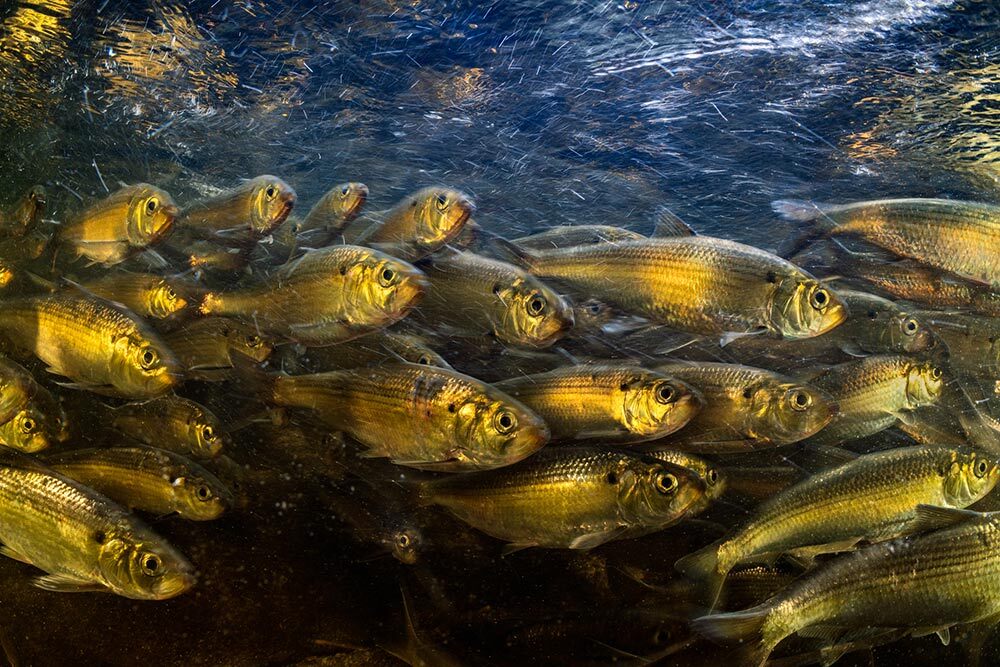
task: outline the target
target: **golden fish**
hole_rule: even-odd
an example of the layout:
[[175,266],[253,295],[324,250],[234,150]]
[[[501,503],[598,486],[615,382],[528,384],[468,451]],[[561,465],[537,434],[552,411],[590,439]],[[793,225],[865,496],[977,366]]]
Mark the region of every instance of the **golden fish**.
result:
[[34,231],[38,223],[44,215],[46,203],[46,189],[40,185],[36,185],[23,195],[10,213],[2,216],[2,224],[0,224],[0,236],[22,237]]
[[601,438],[623,443],[641,442],[665,436],[681,428],[702,408],[702,398],[690,385],[666,375],[631,366],[594,366],[584,365],[567,367],[545,373],[523,376],[494,384],[496,388],[523,402],[547,423],[555,440]]
[[185,308],[188,302],[182,295],[185,291],[180,280],[147,273],[114,272],[82,284],[84,289],[110,301],[122,304],[139,316],[157,319],[167,318]]
[[386,212],[357,236],[348,236],[348,242],[376,247],[402,259],[415,261],[441,248],[459,235],[475,208],[470,198],[461,192],[441,187],[428,187],[406,197]]
[[50,372],[70,378],[77,386],[132,397],[154,397],[167,391],[178,382],[180,368],[176,359],[157,334],[136,316],[107,302],[87,296],[67,293],[7,300],[0,311],[0,332],[18,347],[32,352],[48,365]]
[[68,439],[67,417],[60,403],[43,387],[36,385],[31,396],[17,411],[12,417],[0,425],[0,444],[24,452],[33,453],[46,449],[51,445]]
[[631,313],[686,332],[722,336],[725,341],[735,336],[765,332],[787,338],[807,338],[825,333],[843,322],[849,312],[841,299],[809,274],[777,256],[749,246],[722,239],[699,236],[650,239],[545,251],[524,251],[509,243],[504,246],[540,278],[557,280],[573,290]]
[[644,451],[642,455],[685,468],[697,474],[705,486],[705,493],[700,502],[694,504],[689,510],[689,515],[693,516],[700,513],[724,493],[727,487],[727,478],[721,469],[710,462],[689,453],[665,448],[658,448]]
[[1000,468],[995,457],[962,449],[910,447],[893,449],[859,457],[853,461],[822,472],[780,493],[759,507],[751,520],[733,535],[678,561],[676,568],[688,576],[706,582],[713,603],[726,574],[737,564],[758,559],[763,555],[811,547],[811,553],[833,552],[846,549],[862,539],[870,541],[884,540],[906,533],[920,503],[960,509],[971,505],[989,493],[1000,478]]
[[200,379],[224,379],[226,372],[233,367],[233,353],[241,354],[257,362],[266,361],[272,354],[274,347],[272,342],[263,338],[255,327],[230,318],[218,317],[207,317],[184,323],[180,328],[163,335],[164,340],[188,375],[196,376]]
[[228,191],[192,204],[184,209],[178,221],[178,226],[183,230],[220,242],[239,244],[265,237],[285,222],[296,201],[296,192],[286,183],[276,176],[262,175],[247,181]]
[[229,291],[209,292],[204,298],[200,307],[201,314],[236,317],[259,327],[262,331],[308,345],[327,345],[348,340],[392,324],[406,316],[423,293],[425,281],[422,273],[411,265],[375,250],[356,246],[336,246],[310,252],[280,268],[262,285]]
[[111,447],[95,449],[79,449],[62,452],[47,457],[44,462],[55,471],[103,494],[126,507],[152,513],[161,516],[175,513],[186,519],[202,521],[216,519],[232,506],[233,498],[229,490],[213,475],[201,466],[174,453],[150,447]]
[[823,234],[856,236],[901,256],[994,287],[1000,286],[1000,207],[982,203],[941,199],[921,199],[914,198],[865,201],[841,205],[818,204],[793,201],[777,201],[773,203],[774,210],[789,219],[799,221],[814,221],[829,228]]
[[589,549],[611,540],[662,529],[680,520],[704,493],[704,486],[695,473],[679,466],[620,451],[571,447],[547,448],[524,461],[498,470],[478,472],[444,478],[427,483],[423,488],[423,496],[430,502],[443,506],[463,521],[492,536],[511,543],[511,548],[535,547]]
[[195,583],[194,568],[179,552],[135,517],[102,495],[42,466],[28,456],[5,452],[0,467],[0,536],[4,554],[48,572],[33,581],[36,586],[50,591],[69,592],[100,590],[135,599],[160,600],[171,598],[189,590]]
[[193,455],[202,458],[212,458],[220,454],[229,439],[219,418],[207,408],[191,400],[173,395],[167,395],[150,401],[131,403],[107,410],[110,421],[109,425],[130,437],[149,445]]
[[172,229],[177,212],[177,208],[169,194],[157,187],[143,183],[123,187],[74,216],[58,229],[57,239],[72,248],[78,256],[106,266],[116,264],[163,239]]
[[321,197],[297,226],[296,233],[307,235],[315,230],[330,233],[341,231],[345,226],[359,215],[367,200],[369,192],[367,186],[362,183],[351,182],[336,186]]
[[531,275],[512,265],[465,252],[432,258],[422,265],[429,287],[418,309],[422,317],[437,326],[443,325],[476,335],[492,335],[505,344],[538,348],[550,346],[573,326],[573,309],[560,295]]
[[269,399],[279,405],[316,410],[323,421],[335,429],[345,432],[369,448],[369,456],[384,456],[399,464],[444,471],[476,470],[508,465],[529,456],[549,441],[549,432],[544,422],[520,402],[473,378],[447,369],[408,363],[397,363],[351,370],[296,376],[281,375],[270,378]]

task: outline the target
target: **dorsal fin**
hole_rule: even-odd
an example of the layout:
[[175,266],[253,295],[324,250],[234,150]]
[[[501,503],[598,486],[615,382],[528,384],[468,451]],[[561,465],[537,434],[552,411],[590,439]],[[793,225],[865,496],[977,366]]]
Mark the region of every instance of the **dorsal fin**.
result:
[[657,211],[654,221],[654,228],[652,236],[657,238],[676,237],[688,237],[697,235],[689,225],[688,225],[674,213],[665,207],[661,207]]

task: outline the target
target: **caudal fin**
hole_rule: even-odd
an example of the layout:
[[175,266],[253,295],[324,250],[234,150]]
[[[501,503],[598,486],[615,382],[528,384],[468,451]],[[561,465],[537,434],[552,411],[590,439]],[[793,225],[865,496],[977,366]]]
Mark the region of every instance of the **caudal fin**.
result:
[[675,564],[675,569],[686,577],[699,583],[700,587],[700,597],[710,611],[716,606],[728,569],[724,572],[720,570],[718,555],[719,544],[715,543],[680,559]]
[[784,219],[789,220],[803,222],[818,220],[823,214],[823,208],[819,205],[809,202],[798,200],[776,200],[772,202],[772,209]]
[[771,611],[771,605],[762,605],[742,611],[704,616],[692,621],[692,626],[696,632],[720,644],[742,644],[743,656],[739,664],[764,666],[771,651],[772,646],[767,643],[763,635],[763,627]]

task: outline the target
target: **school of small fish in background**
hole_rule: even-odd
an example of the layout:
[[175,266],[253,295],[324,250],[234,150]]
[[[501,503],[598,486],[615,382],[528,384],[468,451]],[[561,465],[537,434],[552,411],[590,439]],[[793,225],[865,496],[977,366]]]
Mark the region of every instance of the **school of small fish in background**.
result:
[[[363,214],[369,188],[359,182],[336,185],[299,218],[296,192],[280,178],[264,175],[183,207],[153,184],[127,185],[59,220],[46,219],[46,189],[35,186],[0,221],[0,552],[40,569],[35,584],[50,591],[108,591],[133,599],[165,600],[197,586],[197,567],[135,513],[203,521],[253,509],[253,484],[264,483],[246,444],[295,453],[297,465],[337,465],[325,503],[356,537],[411,567],[420,563],[427,537],[411,518],[418,512],[449,513],[486,541],[468,552],[515,555],[522,549],[584,550],[652,535],[685,535],[641,567],[602,548],[602,565],[657,597],[668,594],[683,637],[643,650],[615,651],[615,662],[672,664],[692,643],[709,639],[732,648],[740,664],[764,664],[776,649],[786,664],[830,664],[847,652],[935,633],[947,644],[956,629],[970,647],[982,646],[1000,615],[1000,513],[987,512],[1000,467],[1000,207],[937,199],[889,199],[834,206],[778,200],[774,211],[794,223],[781,256],[733,241],[699,235],[665,208],[655,213],[649,237],[622,227],[581,223],[511,239],[484,230],[471,197],[449,187],[424,187],[383,212]],[[652,609],[621,606],[617,622],[637,622]],[[447,663],[425,653],[395,653],[411,662]],[[568,610],[559,622],[575,628]]]

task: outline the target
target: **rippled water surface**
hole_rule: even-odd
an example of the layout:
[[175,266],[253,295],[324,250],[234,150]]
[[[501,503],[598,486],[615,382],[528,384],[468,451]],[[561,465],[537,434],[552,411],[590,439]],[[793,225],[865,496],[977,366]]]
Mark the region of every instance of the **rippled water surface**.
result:
[[[663,2],[440,2],[373,0],[360,2],[51,0],[0,4],[0,205],[5,208],[31,184],[45,183],[50,194],[48,216],[57,219],[125,181],[160,184],[181,204],[266,172],[289,181],[305,208],[336,182],[363,181],[371,190],[367,211],[380,211],[420,186],[444,183],[475,196],[478,224],[507,237],[562,224],[609,223],[647,233],[657,208],[666,205],[697,230],[774,250],[791,231],[769,208],[775,198],[845,201],[894,196],[945,197],[993,201],[1000,178],[1000,11],[994,2],[936,0]],[[378,645],[415,664],[646,663],[637,656],[659,655],[666,664],[721,664],[727,655],[664,618],[667,594],[652,617],[639,610],[651,594],[614,564],[666,570],[687,545],[699,546],[714,527],[702,526],[579,554],[529,551],[498,559],[497,545],[435,515],[421,518],[429,558],[407,566],[349,532],[331,486],[341,475],[334,450],[306,454],[254,441],[278,436],[266,431],[234,438],[244,458],[260,454],[265,475],[248,483],[253,503],[220,522],[194,525],[166,519],[154,525],[195,561],[202,576],[194,592],[167,603],[139,603],[103,595],[55,595],[30,587],[28,566],[0,559],[0,644],[12,664],[398,664]],[[963,660],[962,648],[944,649],[934,636],[876,650],[876,665]],[[538,619],[530,639],[518,619]],[[223,411],[228,397],[204,397]]]

